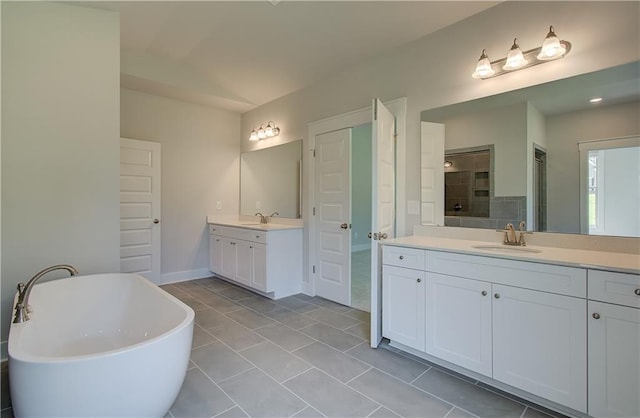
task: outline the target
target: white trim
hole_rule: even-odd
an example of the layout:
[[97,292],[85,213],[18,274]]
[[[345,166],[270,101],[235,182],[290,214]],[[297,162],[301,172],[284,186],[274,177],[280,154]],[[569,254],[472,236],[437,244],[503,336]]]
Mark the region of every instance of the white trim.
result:
[[190,270],[168,273],[161,274],[160,285],[175,283],[197,279],[211,277],[215,274],[207,268],[198,269]]

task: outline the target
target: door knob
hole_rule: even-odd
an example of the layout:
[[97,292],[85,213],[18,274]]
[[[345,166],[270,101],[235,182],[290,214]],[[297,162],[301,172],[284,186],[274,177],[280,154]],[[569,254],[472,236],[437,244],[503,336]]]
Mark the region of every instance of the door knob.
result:
[[156,224],[158,224],[160,222],[159,219],[155,218],[154,220],[153,218],[153,223]]
[[340,226],[341,229],[348,229],[348,224],[346,223],[342,223]]
[[370,231],[368,234],[368,238],[371,239],[372,238],[372,234]]
[[386,233],[382,233],[380,234],[379,235],[380,239],[386,239],[388,238],[388,234]]

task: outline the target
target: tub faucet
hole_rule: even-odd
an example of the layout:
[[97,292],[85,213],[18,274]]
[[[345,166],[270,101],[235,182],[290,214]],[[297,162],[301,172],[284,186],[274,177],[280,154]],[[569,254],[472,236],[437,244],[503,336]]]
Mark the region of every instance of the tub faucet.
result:
[[30,294],[32,288],[38,280],[48,273],[57,270],[65,270],[69,272],[71,276],[75,276],[79,274],[76,268],[70,265],[64,264],[56,265],[46,268],[39,272],[28,281],[26,285],[21,281],[17,286],[18,294],[18,298],[15,309],[15,315],[13,323],[19,323],[27,321],[30,319],[28,313],[31,312],[28,302]]

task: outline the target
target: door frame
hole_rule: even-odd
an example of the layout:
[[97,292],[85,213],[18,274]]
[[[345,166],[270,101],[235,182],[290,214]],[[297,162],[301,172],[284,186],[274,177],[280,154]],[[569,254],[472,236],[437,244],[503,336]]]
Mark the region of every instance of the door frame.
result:
[[[304,260],[303,292],[315,296],[315,278],[312,270],[316,260],[315,237],[316,233],[313,220],[313,208],[315,204],[314,186],[315,182],[315,164],[313,156],[316,136],[333,131],[349,128],[372,122],[372,106],[348,112],[317,121],[308,124],[308,147],[303,156],[308,162],[305,166],[306,176],[305,187],[307,191],[306,208],[304,208],[304,227],[308,234],[306,241],[309,250]],[[396,118],[396,231],[399,236],[404,235],[406,220],[406,130],[407,98],[404,97],[385,102],[384,104]]]

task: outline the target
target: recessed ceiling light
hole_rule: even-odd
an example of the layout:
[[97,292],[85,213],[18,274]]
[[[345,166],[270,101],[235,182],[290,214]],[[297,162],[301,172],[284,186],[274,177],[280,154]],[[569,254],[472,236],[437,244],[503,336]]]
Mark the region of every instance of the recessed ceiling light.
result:
[[597,98],[593,98],[588,101],[591,103],[597,103],[602,101],[604,99],[601,97],[595,97]]

